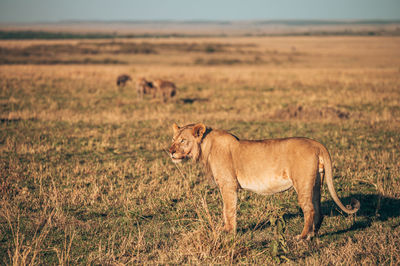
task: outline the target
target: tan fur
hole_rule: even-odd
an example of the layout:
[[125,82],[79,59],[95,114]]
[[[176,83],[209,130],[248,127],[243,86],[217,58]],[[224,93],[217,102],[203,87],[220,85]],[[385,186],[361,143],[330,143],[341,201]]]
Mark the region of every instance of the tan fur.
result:
[[145,78],[141,77],[143,78],[138,78],[136,81],[136,88],[138,97],[142,99],[144,94],[150,94],[154,90],[153,85],[152,83],[148,81]]
[[174,83],[169,81],[158,79],[153,82],[153,83],[155,90],[153,90],[153,97],[155,97],[158,95],[162,98],[164,102],[176,95],[176,87]]
[[357,212],[359,208],[359,201],[352,200],[353,205],[352,209],[347,209],[340,201],[334,189],[332,175],[332,166],[330,156],[326,148],[318,142],[307,138],[293,138],[260,140],[256,141],[242,140],[225,131],[211,129],[200,123],[188,125],[181,127],[173,124],[173,142],[169,150],[173,162],[180,162],[186,158],[191,158],[196,161],[201,161],[213,177],[221,192],[223,204],[224,230],[236,232],[236,216],[237,192],[239,188],[250,190],[260,194],[270,195],[294,187],[298,195],[298,202],[304,214],[305,225],[298,239],[309,239],[317,233],[322,221],[320,198],[320,190],[325,175],[329,191],[336,204],[345,212],[349,214]]

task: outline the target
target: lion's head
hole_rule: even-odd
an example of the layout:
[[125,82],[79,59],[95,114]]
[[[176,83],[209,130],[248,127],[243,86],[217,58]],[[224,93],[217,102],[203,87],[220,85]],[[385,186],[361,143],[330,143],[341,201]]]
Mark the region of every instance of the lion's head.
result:
[[170,156],[174,163],[181,162],[185,159],[191,158],[196,161],[199,159],[201,150],[200,147],[202,139],[206,131],[206,127],[203,123],[196,124],[192,124],[181,127],[174,123],[173,126],[173,135],[172,144],[169,150]]

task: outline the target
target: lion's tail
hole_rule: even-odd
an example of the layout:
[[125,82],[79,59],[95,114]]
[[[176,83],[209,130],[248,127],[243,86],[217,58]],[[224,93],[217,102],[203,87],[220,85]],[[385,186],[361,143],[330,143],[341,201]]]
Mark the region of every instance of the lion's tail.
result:
[[347,206],[347,208],[344,206],[338,197],[336,193],[333,181],[332,168],[332,164],[331,159],[329,153],[325,147],[324,146],[322,150],[321,148],[320,157],[319,159],[321,163],[321,158],[322,160],[323,167],[325,171],[326,181],[330,194],[332,197],[334,201],[340,208],[340,209],[348,214],[353,214],[357,212],[360,208],[360,202],[352,197],[351,202],[351,206]]

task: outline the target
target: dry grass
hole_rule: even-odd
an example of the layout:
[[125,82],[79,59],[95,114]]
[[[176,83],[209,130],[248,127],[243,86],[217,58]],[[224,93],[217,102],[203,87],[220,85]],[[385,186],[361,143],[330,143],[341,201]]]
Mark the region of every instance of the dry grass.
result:
[[[130,45],[150,42],[155,53],[106,53],[102,44],[110,41],[47,41],[0,42],[0,46],[14,51],[15,58],[19,57],[18,52],[33,45],[47,47],[46,59],[64,63],[64,55],[50,53],[55,45],[102,47],[99,53],[87,55],[96,60],[106,57],[126,61],[125,65],[94,64],[58,65],[32,64],[16,65],[0,65],[0,201],[0,263],[17,265],[24,264],[127,264],[131,263],[216,264],[240,263],[341,264],[398,264],[400,240],[400,172],[398,151],[400,140],[400,37],[274,37],[270,38],[235,38],[122,40]],[[339,213],[327,192],[323,194],[323,211],[326,216],[318,239],[297,243],[292,237],[301,231],[302,218],[294,190],[265,198],[242,190],[239,195],[238,234],[234,237],[221,232],[221,199],[218,191],[203,174],[201,167],[190,163],[177,166],[171,162],[165,152],[171,137],[172,122],[183,124],[199,121],[213,127],[230,130],[241,138],[260,138],[302,136],[314,138],[326,144],[333,157],[336,189],[346,205],[352,196],[361,200],[361,209],[356,218]],[[178,88],[177,98],[166,103],[148,98],[139,101],[132,84],[120,90],[115,85],[116,77],[124,72],[134,77],[162,78],[174,81]],[[79,58],[79,52],[70,56]]]

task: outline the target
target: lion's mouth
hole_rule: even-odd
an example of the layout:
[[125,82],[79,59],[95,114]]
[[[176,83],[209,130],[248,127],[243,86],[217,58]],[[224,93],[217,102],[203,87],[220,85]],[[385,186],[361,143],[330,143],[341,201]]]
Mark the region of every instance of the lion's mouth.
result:
[[172,158],[172,161],[175,163],[180,163],[185,159],[181,158]]
[[185,156],[181,157],[177,157],[171,154],[170,155],[170,156],[173,162],[176,163],[180,163],[186,159],[188,158]]

